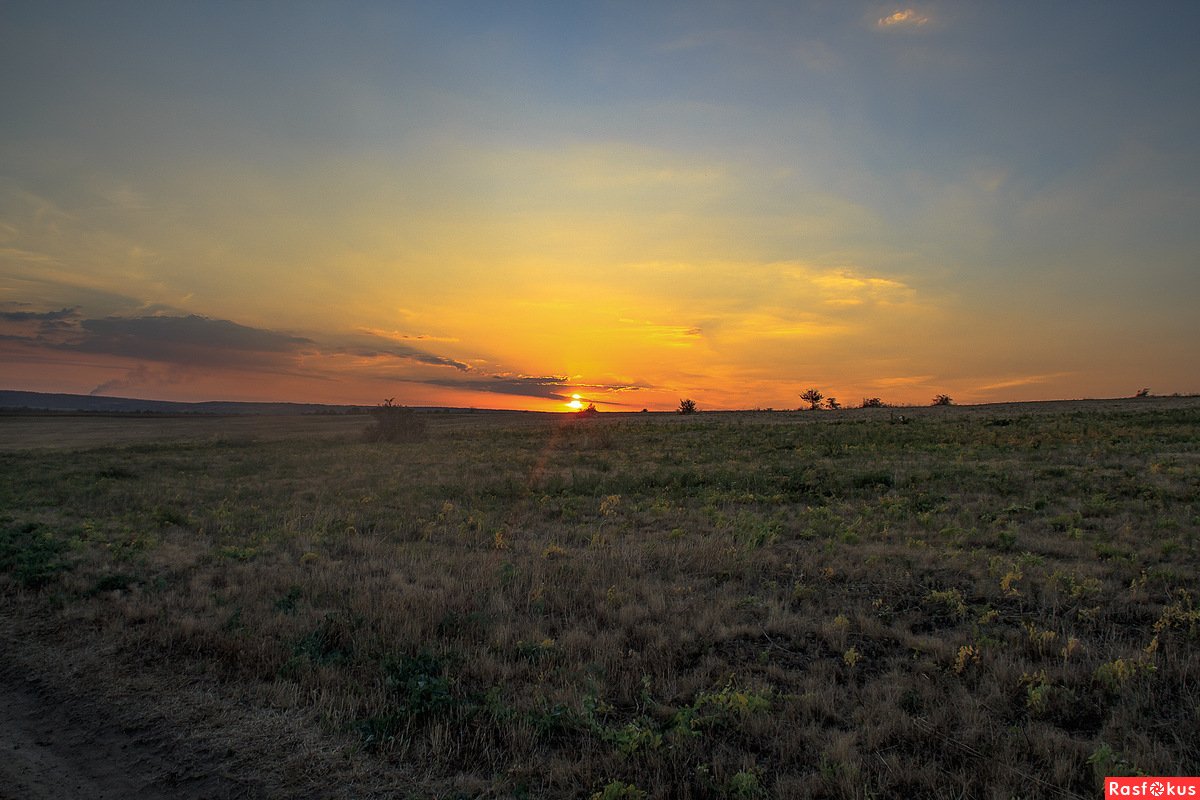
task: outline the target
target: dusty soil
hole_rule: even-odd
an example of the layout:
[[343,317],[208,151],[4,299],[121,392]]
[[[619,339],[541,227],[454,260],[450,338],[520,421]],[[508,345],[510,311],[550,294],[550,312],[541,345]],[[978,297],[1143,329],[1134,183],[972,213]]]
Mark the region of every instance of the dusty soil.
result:
[[224,775],[221,761],[212,754],[193,747],[162,728],[130,720],[118,711],[85,699],[65,695],[52,688],[17,674],[17,670],[7,665],[0,674],[0,800],[62,800],[73,798],[96,800],[122,800],[135,797],[145,800],[224,800],[265,798],[266,794],[259,788]]
[[[105,650],[104,644],[12,616],[13,608],[0,608],[0,800],[262,800],[313,798],[332,799],[409,797],[410,784],[397,776],[380,792],[377,766],[337,737],[322,733],[315,721],[230,694],[212,680],[184,675],[147,659],[144,668]],[[367,791],[362,778],[374,772],[373,788]]]

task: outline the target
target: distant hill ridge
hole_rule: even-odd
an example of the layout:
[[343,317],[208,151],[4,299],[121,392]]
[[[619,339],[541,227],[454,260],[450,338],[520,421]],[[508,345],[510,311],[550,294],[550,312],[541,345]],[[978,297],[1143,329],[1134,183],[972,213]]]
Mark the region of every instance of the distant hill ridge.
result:
[[356,413],[364,411],[369,407],[350,405],[330,405],[307,403],[214,401],[206,402],[181,402],[102,396],[6,390],[0,390],[0,409],[12,411],[17,410],[104,413],[214,414],[267,415]]

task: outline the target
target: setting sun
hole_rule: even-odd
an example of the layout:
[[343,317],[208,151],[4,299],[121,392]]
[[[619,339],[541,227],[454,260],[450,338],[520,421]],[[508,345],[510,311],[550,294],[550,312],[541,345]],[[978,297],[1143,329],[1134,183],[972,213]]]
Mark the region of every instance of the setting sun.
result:
[[582,409],[583,405],[581,401],[581,395],[577,394],[572,394],[572,400],[564,405],[566,405],[573,410],[577,411]]

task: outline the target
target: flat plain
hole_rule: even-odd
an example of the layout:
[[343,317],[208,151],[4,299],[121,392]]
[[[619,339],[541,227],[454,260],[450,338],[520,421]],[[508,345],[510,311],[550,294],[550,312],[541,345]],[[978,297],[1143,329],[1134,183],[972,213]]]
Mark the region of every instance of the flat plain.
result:
[[[123,737],[99,762],[139,753],[145,791],[175,797],[527,797],[531,798],[1096,797],[1105,774],[1200,774],[1200,581],[1200,397],[995,406],[677,415],[429,414],[423,441],[365,443],[366,417],[0,417],[0,673],[7,703],[45,703],[61,712],[48,723],[7,750],[58,749],[62,762]],[[93,796],[129,792],[81,766]],[[0,777],[27,768],[0,756]],[[81,727],[93,735],[66,747]]]

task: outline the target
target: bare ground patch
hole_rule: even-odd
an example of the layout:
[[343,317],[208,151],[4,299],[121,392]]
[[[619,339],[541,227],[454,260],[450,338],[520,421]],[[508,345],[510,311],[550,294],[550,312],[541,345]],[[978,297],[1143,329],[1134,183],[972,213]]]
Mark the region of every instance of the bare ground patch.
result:
[[43,631],[32,635],[19,621],[0,617],[0,754],[0,800],[63,800],[70,797],[94,800],[271,800],[275,798],[337,798],[365,796],[355,792],[354,772],[362,758],[318,734],[311,721],[299,714],[273,711],[245,701],[212,682],[174,675],[158,666],[130,669],[130,663],[112,661],[100,643],[74,638],[69,641]]

